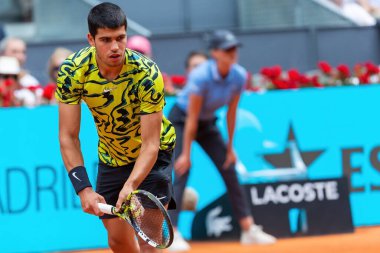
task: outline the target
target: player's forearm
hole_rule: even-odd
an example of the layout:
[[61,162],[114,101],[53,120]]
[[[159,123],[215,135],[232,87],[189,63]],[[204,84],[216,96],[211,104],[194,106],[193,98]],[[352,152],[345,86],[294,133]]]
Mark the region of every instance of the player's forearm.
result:
[[131,174],[126,183],[126,184],[131,186],[133,189],[137,189],[138,187],[150,172],[156,161],[158,156],[159,148],[159,142],[157,146],[157,144],[142,144],[139,156],[135,164]]
[[233,111],[228,111],[227,116],[227,122],[228,134],[228,138],[227,149],[232,149],[233,143],[234,134],[235,130],[236,118],[236,113],[232,112]]
[[191,146],[192,142],[195,138],[198,125],[198,124],[197,120],[189,119],[189,117],[186,121],[184,131],[182,149],[182,153],[187,155],[190,156],[191,150]]
[[228,108],[227,114],[227,118],[228,138],[227,150],[232,150],[234,134],[235,133],[236,119],[238,104],[240,99],[240,95],[235,95],[230,102]]
[[84,164],[83,158],[80,147],[80,142],[78,138],[76,138],[64,135],[60,135],[60,147],[62,158],[66,167],[67,171],[69,171],[73,168],[79,166],[83,166]]

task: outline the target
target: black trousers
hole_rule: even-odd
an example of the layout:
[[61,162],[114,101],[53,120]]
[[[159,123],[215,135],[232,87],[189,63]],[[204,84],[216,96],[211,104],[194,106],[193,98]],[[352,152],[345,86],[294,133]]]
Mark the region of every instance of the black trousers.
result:
[[[145,190],[160,198],[161,203],[164,205],[168,204],[168,209],[175,209],[176,207],[175,199],[173,196],[172,174],[173,166],[173,151],[160,150],[158,154],[157,160],[149,173],[137,189]],[[105,198],[107,204],[116,205],[120,192],[132,172],[135,163],[117,167],[112,167],[99,161],[96,191]],[[102,219],[114,218],[118,216],[105,214],[99,218]]]
[[[245,193],[238,180],[234,164],[227,169],[223,169],[223,164],[225,161],[227,150],[226,144],[223,140],[220,132],[216,125],[216,118],[208,121],[199,121],[196,137],[195,139],[212,160],[221,175],[226,186],[230,202],[231,202],[234,215],[239,220],[250,215],[250,211]],[[183,137],[186,115],[178,106],[174,105],[170,112],[168,119],[171,121],[175,128],[176,134],[175,158],[177,159],[182,152]],[[174,194],[178,209],[169,211],[172,222],[174,226],[178,226],[178,217],[181,210],[183,195],[189,175],[190,171],[189,169],[187,172],[180,176],[175,173],[174,184]]]

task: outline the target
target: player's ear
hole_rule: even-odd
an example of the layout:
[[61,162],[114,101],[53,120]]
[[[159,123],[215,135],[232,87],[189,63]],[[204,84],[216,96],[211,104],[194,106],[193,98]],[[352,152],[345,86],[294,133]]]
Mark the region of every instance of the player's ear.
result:
[[94,47],[95,45],[95,39],[89,32],[87,35],[87,39],[90,45]]

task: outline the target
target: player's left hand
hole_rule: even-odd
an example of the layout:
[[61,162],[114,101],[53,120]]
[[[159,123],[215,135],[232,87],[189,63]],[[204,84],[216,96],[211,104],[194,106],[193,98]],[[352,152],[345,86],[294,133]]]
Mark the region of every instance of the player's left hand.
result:
[[237,157],[236,159],[236,155],[233,149],[231,148],[232,149],[228,149],[227,152],[225,161],[223,165],[223,169],[227,169],[230,168],[231,165],[236,163]]
[[116,211],[120,211],[121,205],[122,207],[123,202],[125,202],[128,196],[131,192],[135,190],[132,186],[127,183],[129,182],[126,182],[123,187],[119,194],[119,196],[115,208],[116,206]]

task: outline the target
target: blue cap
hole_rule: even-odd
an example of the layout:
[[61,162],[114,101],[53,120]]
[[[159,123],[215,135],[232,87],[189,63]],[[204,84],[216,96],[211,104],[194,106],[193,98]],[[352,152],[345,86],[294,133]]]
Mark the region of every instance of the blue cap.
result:
[[227,30],[215,30],[211,35],[209,43],[209,48],[212,49],[219,49],[226,50],[235,47],[240,47],[242,44],[239,42],[234,34]]

